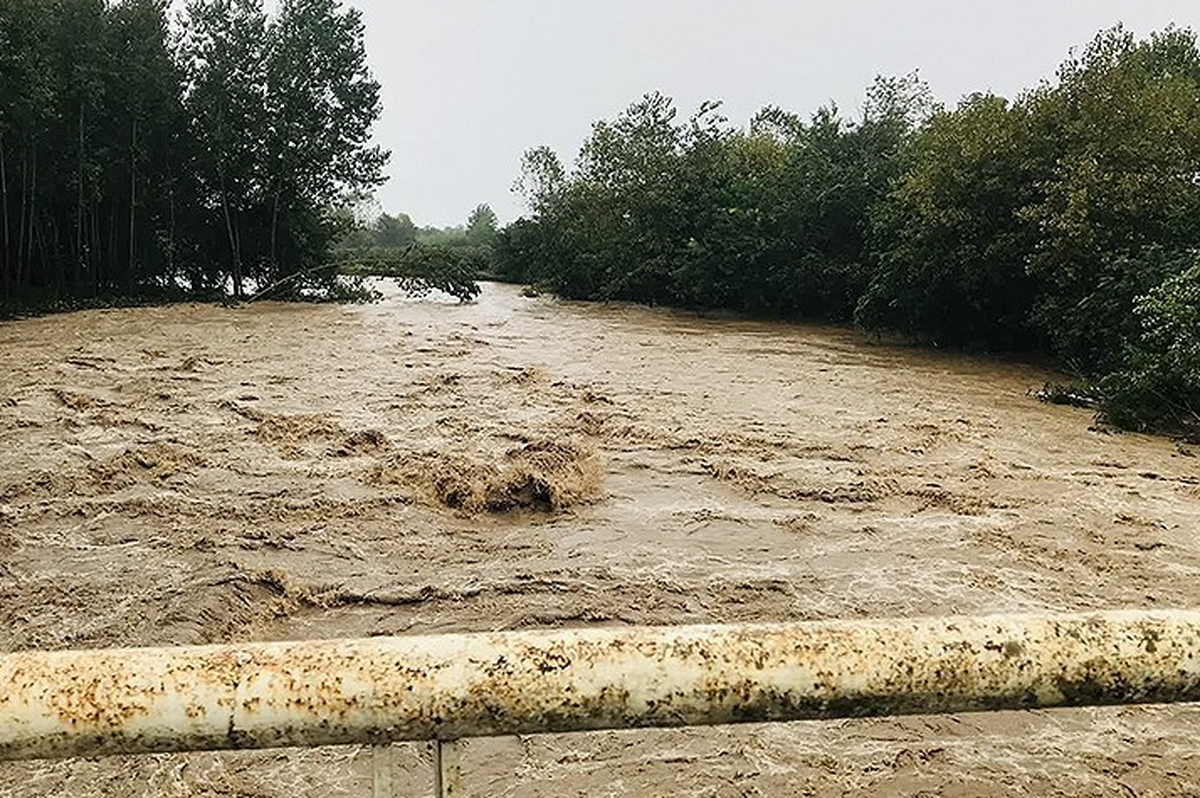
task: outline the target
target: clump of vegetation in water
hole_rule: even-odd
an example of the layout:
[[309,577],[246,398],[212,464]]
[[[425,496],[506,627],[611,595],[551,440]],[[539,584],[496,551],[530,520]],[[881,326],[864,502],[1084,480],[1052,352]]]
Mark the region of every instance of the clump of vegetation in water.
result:
[[481,293],[476,278],[479,273],[479,262],[468,253],[444,246],[413,245],[403,249],[382,247],[367,249],[343,251],[340,255],[342,262],[339,268],[343,274],[358,276],[377,276],[393,278],[406,293],[419,295],[438,290],[458,298],[462,302],[472,301]]
[[1193,257],[1191,268],[1165,279],[1163,283],[1137,302],[1135,314],[1140,323],[1140,335],[1130,344],[1123,367],[1099,381],[1097,392],[1101,396],[1103,414],[1106,419],[1126,427],[1167,430],[1193,441],[1200,441],[1200,258]]
[[389,277],[396,280],[406,292],[419,295],[437,289],[464,302],[473,301],[481,291],[476,280],[497,277],[491,272],[498,222],[495,212],[486,204],[480,204],[469,215],[465,225],[445,228],[417,227],[407,214],[390,215],[383,212],[368,223],[350,222],[334,255],[340,273],[348,275]]

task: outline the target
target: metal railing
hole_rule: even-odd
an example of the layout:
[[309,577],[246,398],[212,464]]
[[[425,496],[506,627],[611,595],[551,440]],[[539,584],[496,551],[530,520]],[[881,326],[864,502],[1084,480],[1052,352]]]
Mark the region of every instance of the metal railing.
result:
[[[185,751],[435,741],[439,795],[458,795],[457,739],[506,735],[1029,708],[1200,701],[1200,612],[1172,611],[848,621],[764,625],[589,629],[169,648],[0,654],[0,760]],[[387,750],[377,747],[376,794],[387,773]]]

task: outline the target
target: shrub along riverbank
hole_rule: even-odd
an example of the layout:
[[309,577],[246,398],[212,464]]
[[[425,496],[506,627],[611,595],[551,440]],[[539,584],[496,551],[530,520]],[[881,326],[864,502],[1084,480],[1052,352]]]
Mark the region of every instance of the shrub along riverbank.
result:
[[867,92],[862,118],[850,119],[831,106],[806,119],[777,108],[763,109],[744,129],[730,126],[712,102],[682,121],[669,97],[648,94],[612,121],[598,121],[569,169],[548,147],[526,152],[520,184],[530,212],[501,231],[494,245],[494,269],[507,279],[532,282],[566,297],[729,309],[788,318],[819,319],[898,331],[934,344],[1049,354],[1078,376],[1107,419],[1128,427],[1200,437],[1200,53],[1193,32],[1171,28],[1141,41],[1119,27],[1101,33],[1047,81],[1012,100],[986,93],[968,95],[953,108],[940,107],[916,75],[879,79]]

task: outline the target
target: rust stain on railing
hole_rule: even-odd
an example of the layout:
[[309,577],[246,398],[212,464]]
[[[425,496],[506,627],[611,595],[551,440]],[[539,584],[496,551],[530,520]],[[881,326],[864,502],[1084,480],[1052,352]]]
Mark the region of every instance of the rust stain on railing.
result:
[[0,760],[112,754],[455,739],[500,735],[1042,707],[1200,701],[1200,612],[1101,612],[1087,615],[875,620],[763,625],[566,630],[157,649],[0,654]]

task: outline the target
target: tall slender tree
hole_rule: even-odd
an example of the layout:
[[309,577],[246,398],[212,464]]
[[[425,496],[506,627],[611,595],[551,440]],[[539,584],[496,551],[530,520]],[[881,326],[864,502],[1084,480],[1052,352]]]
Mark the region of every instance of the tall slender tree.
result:
[[210,209],[216,211],[224,230],[234,295],[243,297],[247,272],[245,237],[253,209],[262,202],[264,177],[261,159],[267,140],[268,119],[266,101],[267,19],[259,0],[192,0],[187,7],[187,23],[181,49],[186,81],[184,99],[199,146],[196,164]]
[[278,15],[269,27],[266,50],[266,104],[270,123],[264,129],[264,187],[269,205],[269,265],[276,279],[294,268],[306,269],[314,265],[303,260],[306,251],[300,236],[321,230],[320,219],[307,218],[337,203],[341,197],[380,185],[388,152],[370,144],[372,124],[381,112],[379,83],[371,76],[366,60],[362,14],[336,0],[282,0]]

